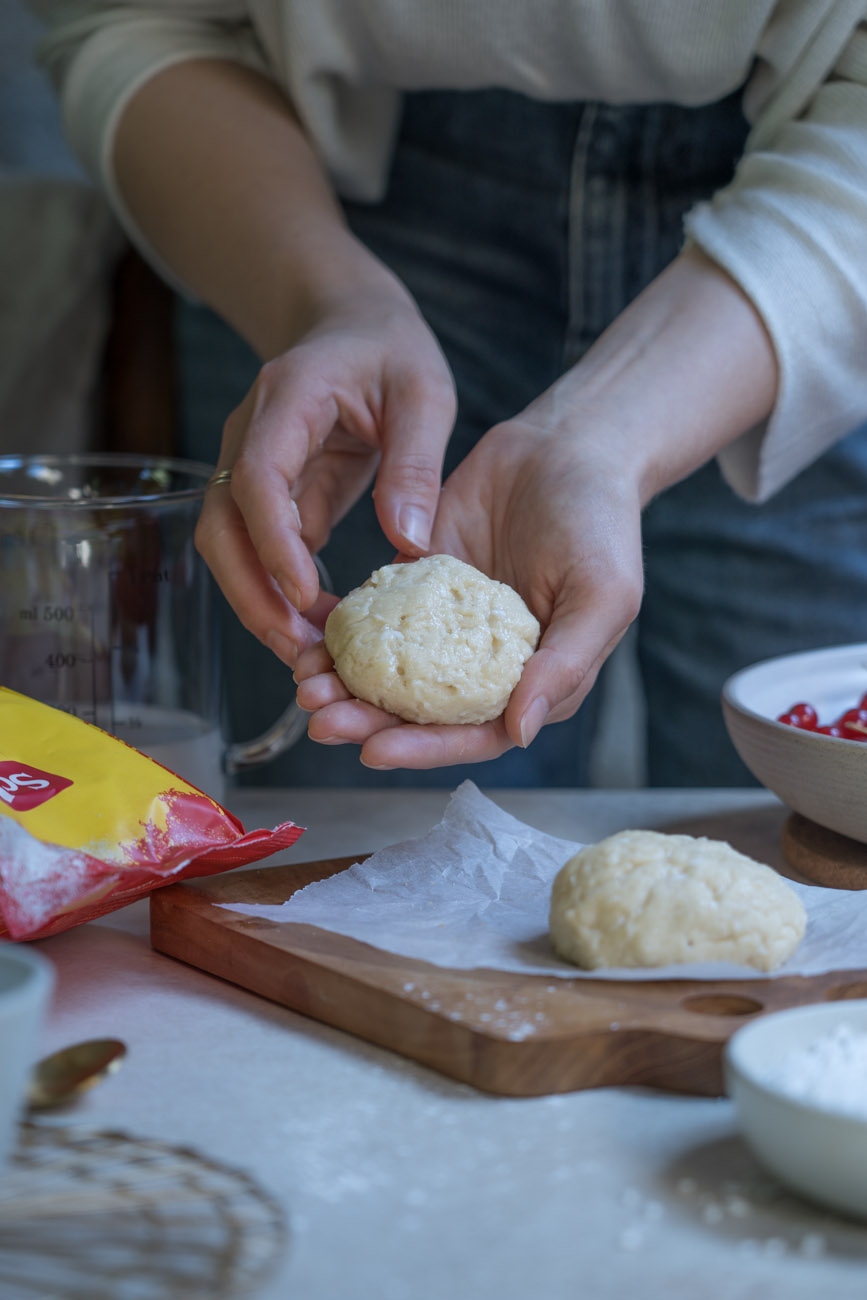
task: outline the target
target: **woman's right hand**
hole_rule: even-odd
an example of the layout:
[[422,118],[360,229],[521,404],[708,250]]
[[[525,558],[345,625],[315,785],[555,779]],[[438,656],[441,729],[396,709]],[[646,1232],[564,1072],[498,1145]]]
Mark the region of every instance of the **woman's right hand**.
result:
[[265,364],[244,400],[226,422],[218,466],[232,471],[231,482],[215,485],[208,491],[196,534],[197,546],[242,623],[291,666],[300,650],[320,637],[324,619],[335,600],[319,592],[318,575],[312,557],[327,541],[330,531],[376,476],[375,505],[379,522],[395,550],[414,556],[426,552],[439,495],[443,454],[456,416],[454,385],[444,356],[408,294],[395,282],[328,307],[293,347]]

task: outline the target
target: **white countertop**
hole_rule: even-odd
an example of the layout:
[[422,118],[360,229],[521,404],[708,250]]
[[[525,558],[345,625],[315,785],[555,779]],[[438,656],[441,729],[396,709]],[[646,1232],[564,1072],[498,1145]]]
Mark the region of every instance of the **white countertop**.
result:
[[[740,1140],[731,1103],[634,1089],[603,1089],[537,1099],[494,1098],[151,951],[147,937],[146,902],[39,944],[58,969],[58,988],[42,1044],[44,1052],[90,1037],[122,1037],[130,1049],[125,1066],[62,1119],[194,1147],[210,1158],[249,1170],[286,1208],[290,1239],[280,1267],[258,1296],[270,1300],[663,1300],[864,1300],[867,1228],[836,1219],[785,1194],[764,1175]],[[776,843],[784,812],[772,797],[760,791],[629,791],[486,791],[508,811],[555,834],[586,842],[627,826],[653,826],[727,838],[742,850],[779,863]],[[276,863],[362,853],[424,831],[439,819],[447,792],[247,791],[228,800],[248,829],[292,819],[309,829]]]

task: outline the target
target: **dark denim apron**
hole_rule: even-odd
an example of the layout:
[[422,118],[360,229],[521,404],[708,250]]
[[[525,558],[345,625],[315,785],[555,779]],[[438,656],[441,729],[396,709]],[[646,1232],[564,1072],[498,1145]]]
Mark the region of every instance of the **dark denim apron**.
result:
[[[346,204],[353,230],[406,282],[441,342],[458,384],[459,414],[447,461],[452,467],[491,425],[518,412],[579,358],[606,326],[680,250],[685,211],[729,181],[748,131],[737,95],[703,108],[540,103],[505,91],[420,93],[407,97],[387,195],[381,204]],[[867,638],[867,428],[845,439],[764,506],[751,506],[734,496],[712,463],[657,498],[645,512],[646,595],[638,626],[637,648],[647,707],[647,771],[650,784],[669,786],[738,785],[751,781],[723,730],[718,694],[724,678],[743,664],[781,652]],[[307,741],[254,777],[255,782],[298,785],[455,785],[465,775],[487,786],[581,786],[588,781],[588,756],[601,682],[574,720],[544,729],[529,751],[513,751],[493,763],[428,773],[370,773],[358,763],[356,746],[320,747]],[[256,360],[206,311],[185,306],[181,314],[186,452],[214,459],[222,422],[256,376]],[[290,691],[287,670],[228,619],[233,731],[255,734]],[[323,554],[339,593],[349,589],[393,556],[365,499],[345,519]]]

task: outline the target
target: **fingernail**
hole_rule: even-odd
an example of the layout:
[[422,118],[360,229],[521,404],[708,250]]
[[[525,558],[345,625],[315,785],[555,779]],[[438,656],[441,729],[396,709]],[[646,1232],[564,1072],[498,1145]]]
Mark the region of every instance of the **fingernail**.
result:
[[430,524],[426,512],[415,506],[405,506],[399,511],[398,525],[401,536],[414,548],[421,551],[426,551],[430,541]]
[[520,726],[521,743],[522,747],[527,748],[541,729],[549,713],[549,706],[547,700],[540,696],[535,699],[528,708],[521,719]]
[[297,646],[291,639],[276,631],[272,630],[265,636],[265,644],[276,656],[290,668],[294,667],[299,651]]
[[300,609],[301,601],[300,592],[292,579],[284,575],[277,575],[277,582],[283,594],[290,603],[296,609]]
[[394,770],[393,765],[371,763],[367,761],[362,757],[360,761],[362,765],[371,770],[380,771],[389,771]]

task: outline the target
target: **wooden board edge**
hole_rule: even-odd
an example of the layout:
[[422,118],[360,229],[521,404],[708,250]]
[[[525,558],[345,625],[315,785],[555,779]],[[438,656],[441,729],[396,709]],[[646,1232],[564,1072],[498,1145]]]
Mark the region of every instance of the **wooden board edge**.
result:
[[[351,1006],[358,978],[314,956],[283,948],[272,948],[272,959],[260,978],[251,978],[246,958],[261,955],[262,939],[232,927],[232,943],[240,978],[232,978],[232,963],[217,955],[227,930],[210,913],[210,902],[199,896],[186,911],[183,935],[176,933],[175,910],[153,895],[151,941],[155,950],[301,1014],[362,1039],[491,1095],[521,1097],[542,1096],[608,1086],[643,1085],[682,1092],[718,1094],[721,1084],[721,1040],[674,1039],[657,1027],[623,1029],[612,1052],[609,1027],[598,1026],[553,1037],[513,1037],[451,1020],[447,1015],[401,998],[398,992],[367,981],[363,1003]],[[693,1075],[688,1089],[678,1080],[677,1066],[689,1060]]]
[[[375,1044],[486,1093],[502,1096],[529,1097],[611,1086],[644,1086],[694,1095],[722,1095],[722,1053],[726,1042],[751,1016],[719,1012],[690,1021],[691,1032],[679,1032],[677,1024],[599,1024],[558,1033],[515,1036],[460,1022],[383,984],[384,969],[297,949],[290,943],[269,945],[267,937],[247,931],[255,921],[227,904],[217,904],[197,882],[179,882],[151,895],[151,942],[155,950],[311,1018]],[[729,982],[689,994],[694,999],[757,998],[763,1005],[755,1014],[768,1014],[789,1005],[867,995],[867,970],[797,978],[795,996],[787,1001],[772,996],[773,980]],[[263,945],[270,950],[270,972],[261,979],[250,979],[249,970],[261,958]],[[516,980],[548,985],[550,976],[515,976]],[[233,960],[226,957],[226,934],[230,932],[237,978],[232,977]],[[346,942],[375,954],[380,951],[340,935]],[[358,984],[364,986],[364,1001],[357,1002]],[[333,871],[340,858],[322,862]],[[181,935],[175,925],[182,913],[184,928]],[[288,928],[273,922],[275,934]],[[382,953],[390,963],[396,955]],[[258,874],[275,868],[255,868]],[[175,906],[180,894],[184,908]],[[315,927],[296,927],[316,933]]]

